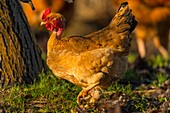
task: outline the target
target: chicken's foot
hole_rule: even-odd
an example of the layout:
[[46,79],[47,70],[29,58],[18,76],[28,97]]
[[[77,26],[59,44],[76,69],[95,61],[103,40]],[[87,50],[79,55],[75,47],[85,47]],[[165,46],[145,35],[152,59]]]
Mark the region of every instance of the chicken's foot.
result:
[[[87,100],[92,97],[89,95],[88,94],[89,91],[99,84],[99,82],[98,82],[94,84],[92,84],[86,88],[85,88],[79,93],[77,97],[77,101],[78,105],[81,105],[81,101],[83,100]],[[92,100],[91,99],[91,101],[92,101]]]

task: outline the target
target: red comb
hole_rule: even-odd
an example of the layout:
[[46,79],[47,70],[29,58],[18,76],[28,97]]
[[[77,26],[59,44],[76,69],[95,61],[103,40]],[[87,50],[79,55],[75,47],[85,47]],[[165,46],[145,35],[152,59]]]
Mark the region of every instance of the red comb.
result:
[[43,14],[42,16],[42,20],[45,20],[47,15],[51,13],[51,9],[49,8],[47,8]]

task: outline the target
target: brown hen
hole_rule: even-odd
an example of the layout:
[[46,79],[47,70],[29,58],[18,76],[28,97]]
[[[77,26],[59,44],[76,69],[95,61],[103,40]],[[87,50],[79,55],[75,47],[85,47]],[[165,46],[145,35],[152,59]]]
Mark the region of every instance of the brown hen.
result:
[[[170,0],[125,0],[129,2],[129,6],[131,7],[134,12],[134,14],[139,22],[139,23],[136,29],[135,28],[135,32],[137,39],[137,43],[139,52],[141,57],[145,58],[148,54],[149,56],[149,51],[151,51],[151,45],[147,45],[147,43],[153,42],[156,49],[164,58],[167,58],[168,56],[168,49],[170,22]],[[119,6],[123,0],[116,0],[118,1],[114,1],[115,6]],[[152,55],[155,52],[151,52]]]
[[48,41],[47,58],[47,64],[56,77],[67,80],[71,82],[76,85],[80,86],[82,89],[77,98],[77,101],[79,105],[82,103],[82,100],[88,100],[88,102],[93,102],[97,101],[100,97],[101,89],[109,86],[116,81],[121,78],[126,71],[127,67],[127,56],[130,50],[130,40],[131,42],[130,33],[136,28],[137,22],[132,14],[127,2],[122,3],[117,13],[113,18],[110,24],[106,27],[98,31],[85,36],[74,36],[62,38],[61,36],[65,26],[65,21],[63,17],[58,13],[51,13],[50,9],[47,9],[44,13],[42,17],[42,23],[40,24],[45,24],[45,26],[48,30],[53,31],[51,36]]

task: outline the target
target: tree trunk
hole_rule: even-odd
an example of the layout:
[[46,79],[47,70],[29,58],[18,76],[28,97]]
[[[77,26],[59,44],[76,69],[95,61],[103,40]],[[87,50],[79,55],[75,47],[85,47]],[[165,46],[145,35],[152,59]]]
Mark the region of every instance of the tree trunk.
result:
[[17,83],[24,83],[29,84],[33,83],[35,79],[38,79],[38,75],[43,69],[44,65],[43,61],[41,57],[41,52],[39,48],[35,42],[35,38],[32,33],[29,26],[25,15],[19,1],[17,0],[0,0],[0,87],[1,87],[9,85],[13,85]]

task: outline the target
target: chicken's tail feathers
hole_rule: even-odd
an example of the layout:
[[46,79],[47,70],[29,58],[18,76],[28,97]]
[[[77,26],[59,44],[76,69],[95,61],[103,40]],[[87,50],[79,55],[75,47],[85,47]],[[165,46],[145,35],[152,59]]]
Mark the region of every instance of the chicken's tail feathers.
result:
[[[112,20],[110,24],[110,26],[115,27],[113,28],[117,27],[121,27],[121,24],[126,24],[130,26],[128,27],[125,28],[127,29],[121,29],[124,30],[129,30],[130,34],[136,27],[138,22],[135,18],[136,17],[132,14],[132,10],[129,8],[128,3],[129,2],[123,2],[118,9],[117,13],[116,14]],[[120,32],[120,29],[119,30]]]
[[121,2],[120,8],[119,6],[118,11],[122,10],[121,9],[121,8],[125,8],[128,4],[128,2],[123,2],[122,4]]
[[129,8],[128,3],[129,2],[125,2],[121,3],[121,4],[118,10],[118,12],[119,12],[125,8],[126,9],[123,15],[121,15],[125,17],[128,16],[129,13],[129,16],[126,21],[130,26],[131,26],[130,31],[131,32],[135,29],[138,23],[138,22],[135,18],[135,17],[131,12],[133,11]]
[[128,3],[127,2],[123,2],[119,8],[116,14],[109,25],[109,29],[113,29],[114,32],[117,36],[117,40],[118,40],[120,41],[115,41],[114,44],[119,46],[115,46],[116,50],[122,54],[123,53],[125,53],[126,56],[129,52],[130,50],[130,45],[131,37],[129,36],[133,30],[134,30],[137,25],[138,22],[137,21],[135,18],[136,17],[132,14],[132,10],[129,7]]

